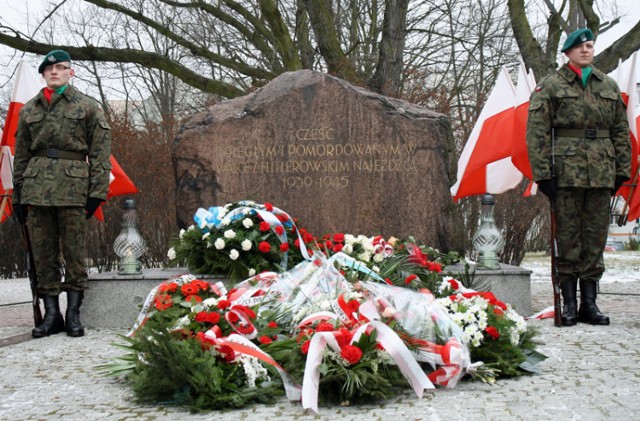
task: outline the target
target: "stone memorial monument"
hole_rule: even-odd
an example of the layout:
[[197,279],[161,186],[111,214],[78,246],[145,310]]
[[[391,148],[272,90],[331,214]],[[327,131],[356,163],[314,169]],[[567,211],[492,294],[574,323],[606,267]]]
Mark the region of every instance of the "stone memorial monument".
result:
[[253,93],[213,105],[184,124],[174,142],[172,156],[177,184],[176,202],[178,223],[182,228],[194,223],[192,217],[197,209],[245,199],[270,203],[299,218],[300,224],[316,235],[336,232],[403,237],[413,235],[418,240],[443,250],[459,249],[461,245],[454,220],[453,204],[449,190],[456,168],[450,124],[446,116],[403,101],[373,93],[326,74],[303,70],[283,74]]

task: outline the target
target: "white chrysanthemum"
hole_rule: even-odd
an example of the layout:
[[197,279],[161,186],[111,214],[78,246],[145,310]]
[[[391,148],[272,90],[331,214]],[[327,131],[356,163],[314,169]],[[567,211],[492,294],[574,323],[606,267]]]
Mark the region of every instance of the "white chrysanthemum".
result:
[[383,261],[384,259],[384,255],[383,257],[382,253],[376,253],[375,255],[374,253],[373,260],[374,262],[379,263]]
[[371,259],[371,254],[366,252],[362,252],[364,253],[360,253],[357,257],[357,259],[362,261],[365,262],[369,262]]
[[230,229],[224,232],[223,236],[228,239],[232,239],[235,238],[236,234],[236,233],[234,230]]
[[241,247],[243,251],[247,251],[251,250],[252,246],[252,242],[250,240],[246,239],[241,242]]
[[257,358],[252,357],[243,355],[240,355],[239,359],[242,363],[243,369],[245,373],[246,377],[247,386],[250,388],[256,388],[256,380],[269,380],[268,372],[262,365]]
[[350,234],[345,234],[344,238],[345,242],[345,244],[352,244],[356,241],[356,237],[354,235]]
[[186,232],[184,229],[181,229],[179,233],[179,237],[181,240],[184,236]]
[[253,220],[249,218],[244,218],[242,222],[243,226],[248,229],[249,228],[253,227],[254,225]]
[[255,276],[256,272],[257,271],[253,268],[251,268],[248,273],[250,277]]
[[353,253],[353,248],[352,244],[345,244],[342,250],[342,252],[349,255],[352,253]]
[[224,240],[222,238],[218,238],[214,243],[214,245],[217,250],[221,250],[224,249],[225,245],[226,245]]
[[195,225],[190,225],[187,230],[187,231],[191,231],[195,229]]
[[379,267],[374,265],[372,268],[373,271],[377,273],[381,272],[380,271],[380,268]]
[[231,223],[231,219],[227,217],[223,217],[220,223],[221,226],[227,226]]
[[239,256],[239,252],[235,249],[231,249],[229,256],[231,260],[237,260]]
[[202,240],[205,240],[212,234],[209,232],[206,233],[202,235]]
[[167,257],[171,260],[175,259],[176,257],[176,252],[174,248],[172,247],[168,250],[167,255]]

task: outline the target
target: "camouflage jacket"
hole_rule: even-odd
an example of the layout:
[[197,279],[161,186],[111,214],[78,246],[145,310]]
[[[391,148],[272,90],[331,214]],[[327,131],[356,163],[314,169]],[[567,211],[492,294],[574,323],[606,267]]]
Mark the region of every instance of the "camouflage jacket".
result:
[[[629,179],[631,163],[631,148],[626,110],[618,87],[615,81],[594,67],[586,87],[583,87],[578,75],[565,65],[556,72],[547,77],[537,86],[530,99],[526,137],[529,156],[534,179],[536,181],[552,178],[552,158],[554,163],[559,187],[606,188],[613,188],[616,174]],[[556,138],[553,146],[552,132]]]
[[[50,105],[41,91],[21,109],[17,128],[14,164],[14,203],[27,204],[39,206],[86,206],[87,196],[105,200],[109,183],[111,138],[110,129],[99,103],[70,86],[60,95],[53,93]],[[37,152],[49,149],[79,153],[87,156],[87,160],[58,159],[41,156],[35,156]]]

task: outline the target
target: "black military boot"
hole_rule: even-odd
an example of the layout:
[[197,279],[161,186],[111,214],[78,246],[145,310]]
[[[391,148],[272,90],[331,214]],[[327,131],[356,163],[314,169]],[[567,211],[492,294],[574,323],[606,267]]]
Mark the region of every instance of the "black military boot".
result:
[[571,280],[566,280],[561,283],[561,287],[563,302],[563,309],[561,317],[563,326],[572,326],[577,324],[577,300],[576,295],[577,283],[577,279],[569,279]]
[[610,319],[601,313],[596,304],[597,290],[597,283],[592,281],[586,281],[580,280],[581,301],[578,316],[578,321],[582,323],[588,323],[594,325],[610,325]]
[[42,298],[45,309],[45,313],[43,322],[32,330],[32,337],[36,338],[40,338],[59,333],[65,330],[65,324],[61,312],[60,312],[58,296],[44,295]]
[[73,337],[79,337],[84,336],[84,329],[80,322],[80,313],[79,309],[82,303],[84,291],[68,290],[67,295],[66,327],[67,335]]

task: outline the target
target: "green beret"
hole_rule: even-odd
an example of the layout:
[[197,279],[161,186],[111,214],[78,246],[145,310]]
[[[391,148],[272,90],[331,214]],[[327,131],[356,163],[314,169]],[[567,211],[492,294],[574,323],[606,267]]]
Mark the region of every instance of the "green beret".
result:
[[71,62],[71,57],[67,52],[63,50],[52,50],[45,56],[43,60],[38,69],[38,73],[42,74],[46,66],[61,62]]
[[561,50],[563,53],[572,48],[587,41],[595,40],[593,34],[591,30],[587,28],[584,28],[577,30],[570,34],[567,38]]

